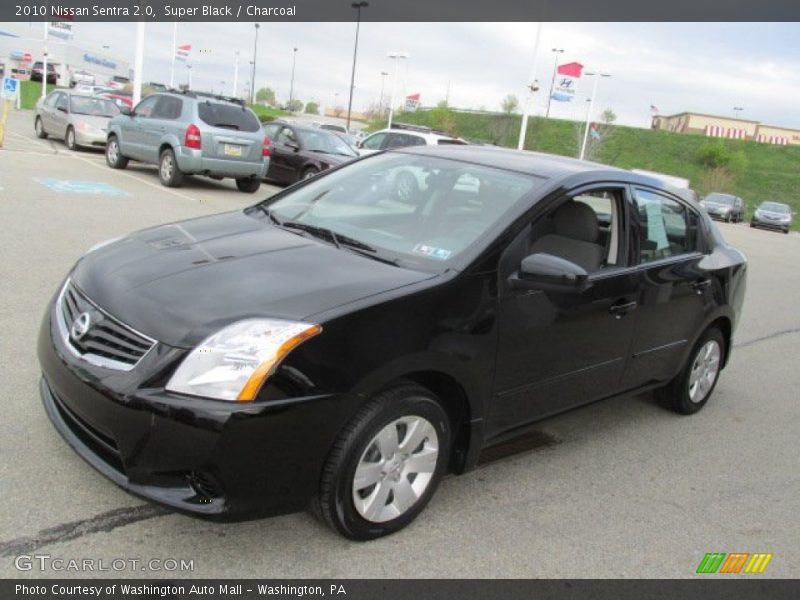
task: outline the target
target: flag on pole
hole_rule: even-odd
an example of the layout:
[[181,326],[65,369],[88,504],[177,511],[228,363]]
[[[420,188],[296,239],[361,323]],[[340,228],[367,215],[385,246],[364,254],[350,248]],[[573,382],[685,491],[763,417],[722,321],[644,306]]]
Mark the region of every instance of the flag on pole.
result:
[[187,61],[192,48],[192,44],[183,44],[177,46],[175,56],[176,60],[183,61]]
[[407,96],[405,99],[404,112],[415,112],[420,104],[420,94],[418,93]]
[[583,65],[576,62],[572,62],[557,67],[557,72],[555,85],[551,96],[553,100],[564,102],[569,102],[574,98],[577,86],[582,73]]
[[650,107],[650,111],[654,114],[658,114],[659,112],[659,110],[655,105],[651,104]]

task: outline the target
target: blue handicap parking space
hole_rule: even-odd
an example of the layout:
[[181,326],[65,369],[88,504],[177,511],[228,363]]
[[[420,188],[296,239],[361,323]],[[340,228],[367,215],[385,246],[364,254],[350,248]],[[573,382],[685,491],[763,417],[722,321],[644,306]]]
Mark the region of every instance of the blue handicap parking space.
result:
[[35,181],[57,192],[67,193],[97,195],[114,196],[129,196],[132,194],[106,183],[93,181],[69,180],[55,178],[43,177],[41,178],[35,178]]

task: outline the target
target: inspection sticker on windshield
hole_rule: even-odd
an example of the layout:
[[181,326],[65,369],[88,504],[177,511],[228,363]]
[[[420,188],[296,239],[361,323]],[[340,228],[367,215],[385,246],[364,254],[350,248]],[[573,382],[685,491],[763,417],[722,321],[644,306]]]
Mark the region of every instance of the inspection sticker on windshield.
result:
[[451,251],[441,248],[439,248],[422,244],[417,244],[413,249],[414,253],[440,260],[446,260],[451,256]]
[[130,196],[131,194],[109,184],[101,182],[89,181],[66,180],[46,177],[35,178],[35,181],[55,191],[65,193],[71,193],[97,195],[122,196]]

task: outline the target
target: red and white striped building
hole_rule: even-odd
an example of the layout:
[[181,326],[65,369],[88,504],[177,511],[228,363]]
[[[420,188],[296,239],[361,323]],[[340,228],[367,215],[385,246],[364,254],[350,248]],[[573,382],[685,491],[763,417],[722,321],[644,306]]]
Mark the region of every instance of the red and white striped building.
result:
[[669,116],[656,115],[653,119],[652,128],[684,133],[690,133],[718,138],[747,140],[776,145],[800,145],[800,130],[762,124],[758,121],[685,112]]

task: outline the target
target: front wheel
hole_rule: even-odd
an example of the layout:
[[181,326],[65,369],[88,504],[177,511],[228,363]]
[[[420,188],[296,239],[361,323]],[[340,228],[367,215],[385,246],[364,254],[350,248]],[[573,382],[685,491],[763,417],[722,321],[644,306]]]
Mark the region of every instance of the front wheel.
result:
[[73,127],[71,126],[67,128],[65,139],[65,143],[68,149],[72,151],[76,151],[78,147],[77,145],[75,132]]
[[665,387],[659,390],[659,396],[671,409],[681,414],[694,414],[703,408],[715,388],[722,366],[725,353],[725,342],[722,334],[718,328],[712,327],[705,332],[693,349],[686,364],[679,374]]
[[345,537],[356,540],[369,540],[397,532],[415,519],[429,501],[446,469],[450,450],[451,430],[449,419],[436,397],[424,388],[408,383],[388,390],[378,395],[361,409],[341,434],[330,453],[323,470],[319,492],[314,501],[314,512]]
[[246,193],[254,193],[260,189],[261,183],[261,179],[254,177],[250,178],[240,178],[236,179],[236,185],[239,191]]
[[128,158],[123,156],[120,149],[119,142],[116,136],[112,135],[107,140],[105,156],[108,166],[115,169],[124,169],[128,164]]
[[37,116],[35,120],[35,124],[34,124],[36,136],[41,139],[45,139],[49,136],[44,129],[43,124],[41,117]]
[[179,187],[182,183],[184,178],[184,174],[179,167],[174,152],[171,148],[167,148],[161,153],[159,163],[159,178],[163,186],[172,187]]

